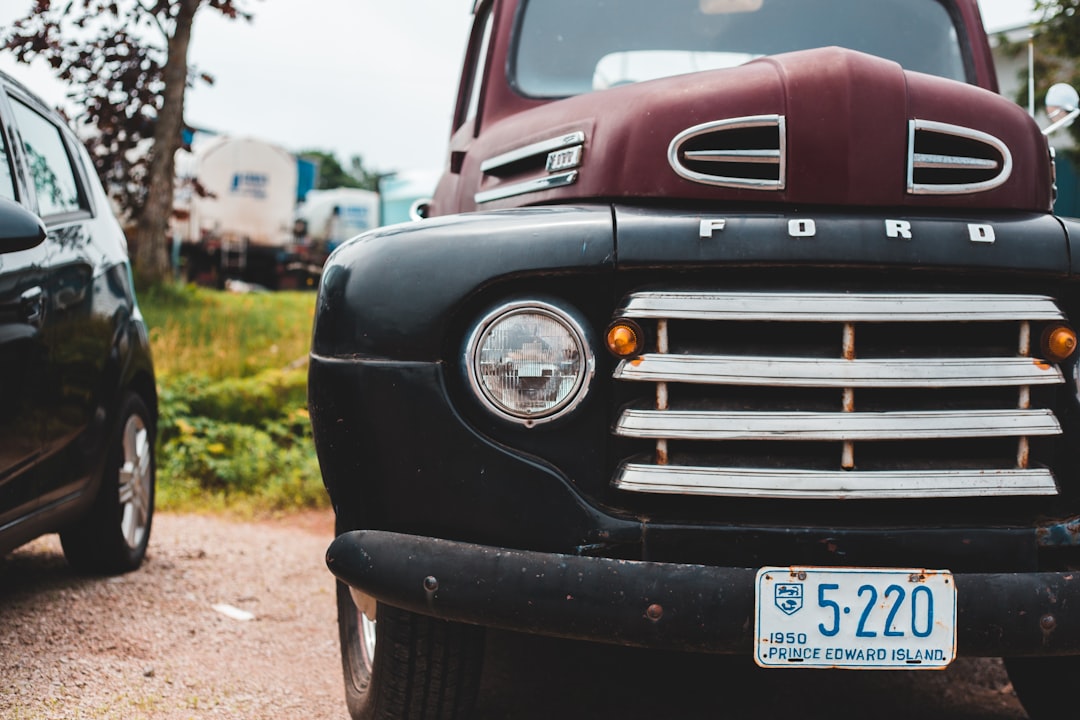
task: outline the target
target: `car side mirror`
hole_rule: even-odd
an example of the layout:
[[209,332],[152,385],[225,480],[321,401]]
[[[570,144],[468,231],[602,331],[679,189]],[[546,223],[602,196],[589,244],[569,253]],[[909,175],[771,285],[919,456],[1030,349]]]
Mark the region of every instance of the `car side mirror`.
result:
[[1063,83],[1059,83],[1050,87],[1046,96],[1046,113],[1052,124],[1043,130],[1043,135],[1049,135],[1059,129],[1067,127],[1072,124],[1080,113],[1080,94],[1070,85]]
[[8,253],[32,248],[43,242],[46,236],[46,231],[44,225],[38,217],[19,204],[0,197],[0,253]]
[[409,216],[411,220],[416,221],[427,219],[430,214],[431,198],[420,198],[413,202],[409,210]]

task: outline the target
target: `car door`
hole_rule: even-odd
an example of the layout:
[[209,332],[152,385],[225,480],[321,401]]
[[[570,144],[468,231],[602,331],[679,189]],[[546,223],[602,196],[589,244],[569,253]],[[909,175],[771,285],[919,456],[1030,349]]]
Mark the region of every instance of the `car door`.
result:
[[[42,262],[46,252],[42,244],[0,254],[0,529],[17,522],[37,505],[40,492],[36,467],[43,453],[45,413],[36,404],[45,384],[45,360],[47,353],[42,330],[43,311]],[[30,209],[31,199],[27,187],[21,180],[15,160],[14,127],[10,109],[0,94],[0,197]]]
[[101,438],[94,435],[103,425],[105,411],[101,404],[113,328],[110,318],[93,314],[94,286],[99,279],[95,264],[100,258],[91,241],[94,213],[73,137],[65,127],[17,89],[7,89],[7,104],[17,129],[18,147],[31,194],[48,235],[32,260],[33,270],[24,273],[10,292],[31,309],[26,322],[36,327],[37,364],[33,369],[34,401],[24,404],[28,432],[37,432],[41,447],[32,480],[43,503],[50,503],[79,490],[94,469],[88,465]]

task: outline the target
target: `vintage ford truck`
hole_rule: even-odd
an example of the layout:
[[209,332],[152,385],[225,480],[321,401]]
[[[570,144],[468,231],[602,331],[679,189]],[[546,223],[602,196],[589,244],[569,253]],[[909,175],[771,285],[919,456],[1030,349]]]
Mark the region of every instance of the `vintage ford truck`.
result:
[[1046,139],[1029,113],[998,95],[990,50],[975,0],[479,0],[456,107],[448,163],[424,221],[371,231],[344,244],[327,262],[319,291],[310,364],[310,410],[322,472],[336,512],[338,534],[326,558],[336,577],[346,695],[353,718],[467,717],[476,697],[484,626],[652,648],[747,655],[764,668],[940,669],[959,655],[1004,657],[1016,690],[1033,719],[1076,707],[1071,684],[1080,674],[1080,395],[1072,318],[1080,316],[1080,223],[1053,215],[1054,167]]

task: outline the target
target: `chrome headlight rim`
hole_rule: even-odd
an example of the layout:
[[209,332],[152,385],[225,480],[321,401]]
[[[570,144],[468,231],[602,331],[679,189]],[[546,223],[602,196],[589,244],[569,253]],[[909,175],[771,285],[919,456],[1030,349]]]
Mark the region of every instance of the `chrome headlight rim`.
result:
[[[502,303],[485,314],[472,328],[463,354],[463,363],[472,393],[488,411],[503,420],[527,427],[548,423],[568,416],[578,408],[587,396],[595,373],[595,358],[591,336],[587,329],[588,325],[576,311],[551,301],[529,298]],[[480,347],[496,323],[526,313],[545,315],[561,324],[576,344],[582,361],[581,370],[573,387],[562,400],[544,411],[534,413],[516,412],[495,399],[487,387],[480,373]]]

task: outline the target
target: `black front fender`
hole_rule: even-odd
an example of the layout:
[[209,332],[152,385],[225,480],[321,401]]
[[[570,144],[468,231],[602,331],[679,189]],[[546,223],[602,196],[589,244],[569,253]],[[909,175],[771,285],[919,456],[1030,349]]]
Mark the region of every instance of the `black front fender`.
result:
[[449,318],[462,301],[488,285],[516,277],[612,270],[614,263],[614,234],[611,208],[607,206],[584,207],[542,207],[451,216],[387,227],[358,236],[338,249],[326,263],[319,295],[312,346],[313,352],[326,357],[366,356],[418,362],[439,359],[443,333]]

